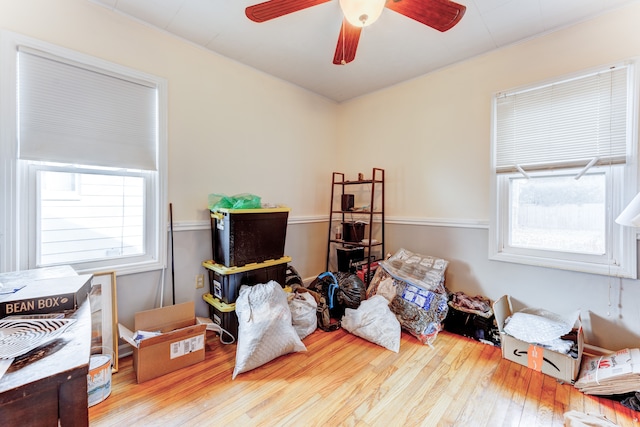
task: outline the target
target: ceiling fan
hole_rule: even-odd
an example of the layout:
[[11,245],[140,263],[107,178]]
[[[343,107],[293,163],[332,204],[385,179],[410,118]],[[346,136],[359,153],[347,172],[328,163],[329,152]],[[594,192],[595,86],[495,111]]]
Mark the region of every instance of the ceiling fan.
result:
[[[354,60],[362,28],[371,24],[378,18],[385,7],[444,33],[457,24],[465,13],[466,6],[447,0],[339,0],[344,16],[334,56],[333,63],[339,65],[344,65]],[[246,8],[245,13],[250,20],[260,23],[311,7],[331,1],[332,0],[270,0]]]

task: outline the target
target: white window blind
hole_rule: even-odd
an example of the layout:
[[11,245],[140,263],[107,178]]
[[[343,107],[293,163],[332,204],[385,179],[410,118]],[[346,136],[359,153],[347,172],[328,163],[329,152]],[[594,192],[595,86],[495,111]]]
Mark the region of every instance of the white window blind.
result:
[[19,159],[146,170],[157,170],[157,90],[153,84],[135,80],[29,48],[20,47],[18,57]]
[[596,159],[593,164],[609,164],[624,163],[626,159],[627,135],[627,90],[629,66],[622,66],[586,76],[527,90],[499,95],[496,100],[496,173],[507,173],[519,170],[529,170],[585,166]]

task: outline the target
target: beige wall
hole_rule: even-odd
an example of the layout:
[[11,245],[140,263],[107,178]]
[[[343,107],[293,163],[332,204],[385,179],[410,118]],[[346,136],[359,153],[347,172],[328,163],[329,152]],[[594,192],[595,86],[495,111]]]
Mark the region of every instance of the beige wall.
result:
[[[169,86],[169,196],[177,226],[175,286],[177,302],[196,299],[198,315],[206,315],[207,309],[194,285],[194,276],[202,272],[201,261],[210,256],[210,236],[207,227],[206,195],[214,191],[229,194],[252,191],[267,201],[288,204],[292,209],[286,251],[305,278],[322,272],[326,251],[324,221],[327,216],[331,171],[340,170],[354,178],[359,171],[368,175],[373,166],[387,169],[387,252],[401,247],[450,259],[447,287],[494,298],[508,292],[522,304],[560,311],[580,307],[587,321],[587,336],[594,344],[612,348],[635,345],[640,337],[640,282],[488,261],[487,253],[489,209],[490,103],[493,92],[640,54],[640,33],[634,28],[640,20],[640,5],[634,5],[583,24],[461,63],[397,86],[340,105],[145,26],[85,0],[0,0],[0,27],[166,78]],[[166,273],[163,289],[160,272],[118,277],[119,317],[131,327],[133,312],[158,305],[163,290],[165,303],[171,302],[170,271]]]
[[86,0],[0,0],[0,28],[12,31],[168,79],[169,177],[169,200],[173,205],[175,221],[206,220],[207,193],[219,192],[230,195],[245,192],[261,195],[264,201],[289,205],[293,214],[304,216],[325,211],[322,202],[329,186],[308,185],[326,178],[326,166],[337,143],[335,131],[335,104],[289,84],[136,22]]
[[338,106],[342,156],[354,163],[344,166],[353,174],[373,164],[387,169],[387,252],[402,248],[442,257],[450,261],[446,282],[450,290],[483,295],[495,299],[510,293],[518,303],[532,307],[541,307],[561,313],[581,310],[587,338],[593,344],[613,349],[638,345],[640,337],[640,282],[488,260],[488,224],[491,212],[490,189],[490,151],[491,97],[496,92],[597,66],[640,56],[640,3],[630,6],[581,24],[481,56]]
[[124,324],[132,327],[134,312],[163,304],[170,304],[174,287],[177,302],[196,300],[198,315],[207,315],[207,307],[201,299],[202,289],[195,289],[195,275],[204,273],[201,262],[212,257],[206,195],[216,192],[230,195],[247,192],[261,195],[262,201],[289,205],[294,224],[288,228],[287,251],[303,274],[311,275],[323,268],[326,245],[320,214],[325,215],[328,208],[330,173],[338,144],[336,132],[336,104],[292,85],[168,35],[85,0],[0,0],[0,29],[17,33],[165,78],[168,83],[168,200],[172,205],[176,232],[174,248],[175,282],[172,287],[171,271],[118,276],[118,314]]
[[354,172],[371,164],[388,169],[388,215],[407,218],[454,219],[488,222],[490,213],[490,145],[491,97],[496,92],[640,55],[640,32],[638,28],[640,4],[636,4],[590,21],[472,59],[359,99],[340,105],[339,124],[342,157],[354,162],[348,168]]

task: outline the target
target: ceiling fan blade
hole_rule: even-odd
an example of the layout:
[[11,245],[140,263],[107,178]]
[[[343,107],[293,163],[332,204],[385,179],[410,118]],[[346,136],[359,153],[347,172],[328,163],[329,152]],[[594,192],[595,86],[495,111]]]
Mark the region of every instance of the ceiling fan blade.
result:
[[463,16],[467,7],[449,0],[389,0],[385,6],[390,9],[405,16],[415,20],[442,32],[447,31],[458,23]]
[[345,65],[355,59],[356,52],[362,28],[351,25],[344,17],[341,28],[333,60],[333,64],[340,65]]
[[271,0],[251,6],[250,6],[245,9],[246,16],[252,21],[260,23],[314,6],[331,1],[332,0]]

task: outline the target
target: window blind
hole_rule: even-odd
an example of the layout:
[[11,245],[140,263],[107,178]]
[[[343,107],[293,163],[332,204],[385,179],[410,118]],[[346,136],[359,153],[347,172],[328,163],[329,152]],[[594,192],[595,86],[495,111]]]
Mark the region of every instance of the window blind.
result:
[[519,167],[526,170],[561,168],[585,166],[596,159],[595,164],[605,164],[624,163],[626,159],[627,135],[627,93],[629,66],[623,66],[585,76],[532,89],[498,95],[496,101],[496,173],[515,172]]
[[32,49],[20,47],[18,53],[18,102],[19,120],[18,155],[20,159],[98,166],[148,170],[157,170],[157,88],[152,84],[136,80]]

